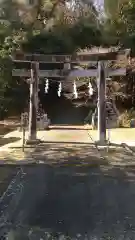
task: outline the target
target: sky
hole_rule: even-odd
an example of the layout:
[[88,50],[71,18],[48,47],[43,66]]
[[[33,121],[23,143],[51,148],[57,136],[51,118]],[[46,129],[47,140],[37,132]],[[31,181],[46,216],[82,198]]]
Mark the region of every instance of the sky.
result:
[[103,4],[104,0],[93,0],[96,4],[100,5]]
[[[104,8],[104,0],[92,0],[99,10],[100,9],[102,12]],[[112,0],[112,1],[113,1],[114,0]],[[102,8],[101,9],[101,7],[102,7]]]

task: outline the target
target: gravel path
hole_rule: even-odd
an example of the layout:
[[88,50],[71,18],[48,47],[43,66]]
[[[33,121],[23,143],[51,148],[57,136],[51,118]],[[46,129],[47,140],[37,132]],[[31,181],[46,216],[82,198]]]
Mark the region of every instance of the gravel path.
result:
[[[49,154],[48,157],[44,155],[46,153],[41,149],[35,152],[36,160],[41,160],[38,156],[40,150],[40,156],[42,155],[42,162],[44,157],[44,164],[27,166],[24,166],[24,171],[26,175],[23,181],[23,189],[22,196],[16,208],[10,217],[10,220],[14,226],[20,223],[21,227],[18,227],[15,231],[19,234],[23,234],[23,240],[27,239],[26,235],[30,235],[32,239],[41,239],[35,237],[39,235],[43,239],[50,239],[42,237],[46,232],[57,233],[68,235],[72,238],[76,236],[77,239],[90,239],[94,236],[96,240],[102,238],[110,239],[109,237],[116,239],[135,239],[135,169],[134,164],[135,158],[124,152],[123,153],[119,152],[118,156],[111,162],[111,155],[106,159],[101,159],[95,149],[87,145],[80,148],[81,153],[77,154],[79,150],[79,146],[73,148],[73,146],[66,149],[64,146],[59,148],[60,152],[57,152],[57,148],[53,149],[54,155]],[[60,157],[61,152],[61,158],[58,158],[58,153]],[[66,153],[70,152],[70,156]],[[128,162],[126,157],[128,155]],[[120,161],[120,156],[122,157]]]

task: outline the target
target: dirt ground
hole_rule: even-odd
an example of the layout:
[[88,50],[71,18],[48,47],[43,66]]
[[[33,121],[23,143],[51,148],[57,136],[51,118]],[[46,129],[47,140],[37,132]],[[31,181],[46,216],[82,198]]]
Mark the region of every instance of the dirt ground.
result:
[[[27,165],[23,163],[24,178],[20,179],[18,183],[21,188],[20,194],[12,195],[8,194],[5,198],[5,202],[9,202],[9,204],[0,216],[0,223],[5,224],[0,227],[0,240],[4,231],[9,234],[9,240],[42,239],[86,239],[135,239],[135,152],[131,152],[124,148],[110,148],[108,152],[104,149],[99,151],[88,141],[80,144],[80,140],[86,139],[87,134],[81,131],[76,136],[74,129],[71,136],[69,132],[65,134],[65,130],[58,131],[53,136],[53,131],[43,133],[44,138],[48,140],[35,148],[28,149],[26,148],[24,153],[18,149],[5,153],[5,163],[15,163],[12,170],[15,174],[15,166],[21,164],[23,159]],[[10,166],[6,164],[1,172],[3,172],[3,179],[1,176],[1,181],[6,182],[6,175],[10,175],[7,168]],[[0,185],[1,189],[0,192],[5,192],[4,185]],[[68,142],[62,143],[62,140],[68,138]],[[119,130],[115,133],[120,138]],[[59,142],[55,141],[59,134]],[[0,204],[0,212],[4,207]],[[75,139],[79,136],[78,143]],[[126,134],[123,134],[123,138],[126,138]],[[134,139],[133,132],[132,133],[132,139]]]
[[[59,151],[57,151],[56,145],[51,148],[47,145],[48,152],[42,147],[35,150],[35,160],[45,162],[41,164],[35,164],[23,166],[23,169],[26,174],[24,178],[21,182],[23,189],[18,201],[14,207],[14,211],[8,210],[11,211],[8,221],[13,224],[8,230],[11,235],[22,235],[24,239],[54,239],[54,238],[45,237],[48,232],[57,237],[55,239],[135,239],[135,157],[124,151],[119,150],[113,159],[111,151],[109,157],[102,158],[95,150],[92,146],[86,145],[77,145],[73,147],[69,145],[67,149],[65,146],[59,146]],[[11,228],[15,230],[11,234]],[[63,234],[67,238],[62,238]],[[9,207],[8,209],[13,209]]]

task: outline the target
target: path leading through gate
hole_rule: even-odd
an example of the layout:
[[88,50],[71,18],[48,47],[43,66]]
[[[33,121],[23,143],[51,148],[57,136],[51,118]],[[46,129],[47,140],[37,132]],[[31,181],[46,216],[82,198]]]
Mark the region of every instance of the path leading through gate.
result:
[[[48,143],[53,144],[55,143],[60,144],[58,143],[65,144],[80,144],[78,143],[87,144],[92,144],[96,141],[98,140],[98,131],[96,130],[91,130],[86,126],[60,125],[50,125],[50,130],[46,131],[38,131],[38,135],[37,133],[38,139],[40,139],[44,144]],[[129,145],[130,146],[135,146],[135,142],[134,138],[135,134],[135,129],[129,128],[123,129],[125,128],[117,128],[115,129],[110,129],[109,132],[110,141],[113,143],[118,144],[125,143]],[[0,147],[0,151],[5,150],[11,147],[12,148],[17,147],[21,148],[22,144],[22,132],[21,132],[17,130],[7,134],[2,138],[5,140],[16,139],[16,141],[12,142],[11,142]],[[27,139],[28,132],[26,132],[26,137]],[[107,131],[107,136],[108,134],[108,129]],[[19,141],[17,140],[20,139]]]

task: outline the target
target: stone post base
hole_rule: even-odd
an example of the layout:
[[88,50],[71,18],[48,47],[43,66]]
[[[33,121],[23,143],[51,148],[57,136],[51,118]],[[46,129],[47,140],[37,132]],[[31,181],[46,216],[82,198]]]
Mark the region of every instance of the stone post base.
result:
[[100,146],[107,146],[108,144],[108,140],[99,140],[95,142],[97,143],[96,144]]
[[27,139],[25,143],[27,145],[36,145],[41,143],[41,140],[39,139]]

